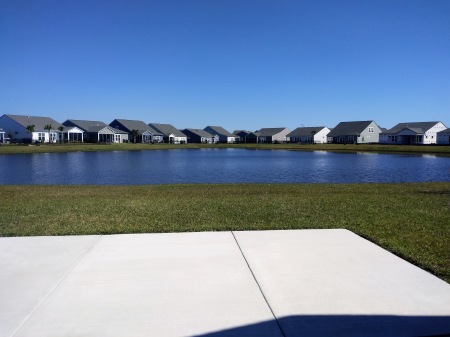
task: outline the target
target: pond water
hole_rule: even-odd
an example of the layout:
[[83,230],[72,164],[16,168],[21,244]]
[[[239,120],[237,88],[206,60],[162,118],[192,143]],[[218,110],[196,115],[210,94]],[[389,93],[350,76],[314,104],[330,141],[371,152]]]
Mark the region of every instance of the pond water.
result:
[[216,149],[183,149],[175,150],[92,152],[9,155],[0,155],[0,184],[42,184],[81,185],[86,184],[109,185],[171,184],[186,183],[342,183],[450,181],[450,158],[431,155],[404,155],[361,153],[340,153],[321,151],[310,152],[274,150]]

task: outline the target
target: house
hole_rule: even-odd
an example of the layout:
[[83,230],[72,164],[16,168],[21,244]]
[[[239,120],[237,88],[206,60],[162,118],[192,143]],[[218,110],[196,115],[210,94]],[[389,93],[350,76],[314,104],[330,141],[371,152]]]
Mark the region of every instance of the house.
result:
[[248,143],[258,143],[259,141],[260,131],[249,132],[245,137],[245,142]]
[[379,135],[382,131],[375,121],[352,121],[350,122],[343,122],[339,123],[336,127],[331,130],[328,136],[333,143],[348,144],[379,143]]
[[6,137],[11,139],[11,142],[20,142],[33,143],[37,142],[48,143],[54,143],[59,142],[62,138],[61,130],[63,129],[63,125],[49,117],[4,114],[4,115],[0,117],[0,126],[4,131]]
[[242,130],[235,130],[234,129],[233,134],[235,137],[235,142],[246,143],[247,143],[247,137],[251,132],[252,131]]
[[259,135],[255,136],[257,137],[257,142],[260,143],[282,143],[287,141],[287,134],[290,133],[290,130],[286,128],[263,128],[259,130]]
[[437,133],[437,144],[445,144],[449,145],[450,143],[450,128],[445,129]]
[[220,136],[219,137],[219,142],[224,143],[235,143],[236,141],[236,135],[232,134],[223,128],[219,126],[207,126],[207,127],[203,129],[211,134]]
[[326,127],[322,126],[316,127],[299,127],[287,134],[288,140],[293,143],[319,143],[323,144],[328,142],[328,134],[330,133],[330,129]]
[[128,133],[124,131],[114,128],[100,121],[78,120],[69,119],[62,124],[67,127],[75,127],[83,131],[83,141],[97,143],[101,142],[112,143],[119,143],[128,142]]
[[384,131],[380,134],[380,143],[387,144],[436,144],[437,140],[438,132],[446,130],[446,126],[441,122],[416,122],[400,123],[388,130]]
[[133,142],[146,143],[159,143],[163,142],[163,134],[157,131],[142,121],[136,120],[116,119],[109,124],[109,125],[117,129],[127,132],[129,137]]
[[149,126],[158,132],[162,134],[163,134],[163,138],[164,142],[168,143],[177,144],[183,144],[187,143],[187,138],[185,134],[173,126],[169,124],[151,123],[150,122]]
[[204,130],[200,129],[194,129],[188,128],[181,131],[188,137],[189,143],[197,143],[214,144],[219,142],[219,136],[217,135],[210,134],[210,133]]

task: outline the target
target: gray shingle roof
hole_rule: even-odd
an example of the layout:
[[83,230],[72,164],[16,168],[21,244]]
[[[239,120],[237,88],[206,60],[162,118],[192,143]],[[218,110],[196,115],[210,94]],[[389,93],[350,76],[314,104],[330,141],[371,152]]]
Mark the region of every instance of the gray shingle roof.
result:
[[384,133],[392,134],[395,133],[399,132],[404,129],[410,129],[415,132],[421,134],[423,134],[440,122],[408,122],[406,123],[400,123],[396,125],[392,128],[383,132]]
[[447,129],[437,132],[439,133],[450,133],[450,128],[448,128]]
[[97,132],[103,128],[109,126],[105,123],[100,121],[79,120],[77,120],[69,119],[63,123],[66,126],[75,126],[81,129],[86,132]]
[[146,131],[156,131],[153,129],[144,122],[143,121],[135,120],[119,119],[115,119],[114,121],[109,124],[114,127],[118,123],[122,125],[126,130],[126,131],[130,132],[133,130],[137,130],[141,134]]
[[53,119],[48,117],[31,116],[19,115],[13,115],[7,114],[4,116],[6,116],[10,118],[26,128],[26,127],[30,125],[34,125],[35,132],[36,131],[45,131],[44,127],[47,125],[51,124],[53,128],[53,130],[57,130],[58,128],[62,126],[63,125]]
[[194,129],[188,128],[184,130],[186,130],[201,137],[206,137],[210,138],[214,136],[210,133],[204,130],[200,129]]
[[350,122],[342,122],[337,125],[328,135],[328,137],[333,137],[351,135],[357,136],[361,134],[373,121],[354,121]]
[[225,136],[228,137],[235,137],[235,135],[229,132],[222,127],[218,126],[208,126],[204,129],[209,128],[219,135]]
[[[269,137],[274,136],[274,135],[279,133],[286,129],[286,128],[281,127],[283,128],[263,128],[259,130],[259,136],[262,137]],[[255,134],[257,133],[255,132],[254,132]]]
[[315,131],[315,133],[317,133],[321,131],[321,130],[325,128],[324,126],[319,126],[317,127],[299,127],[295,129],[286,136],[289,137],[303,137],[307,136],[308,137],[312,136],[312,132]]
[[176,137],[186,137],[186,135],[179,130],[177,129],[173,126],[169,124],[149,123],[148,125],[157,131],[161,133],[165,136],[170,136],[168,135],[172,134]]

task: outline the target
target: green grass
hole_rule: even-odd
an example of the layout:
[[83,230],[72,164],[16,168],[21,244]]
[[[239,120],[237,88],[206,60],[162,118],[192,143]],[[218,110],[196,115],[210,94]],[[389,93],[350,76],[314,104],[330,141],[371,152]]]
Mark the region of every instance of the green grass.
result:
[[450,146],[434,145],[421,146],[409,145],[382,145],[378,144],[358,145],[326,144],[305,145],[303,144],[209,144],[182,144],[178,145],[172,144],[134,144],[130,143],[118,144],[99,144],[80,143],[76,144],[46,144],[38,146],[12,145],[0,145],[0,154],[42,153],[73,152],[112,151],[154,150],[171,149],[187,149],[210,148],[231,148],[254,149],[280,149],[289,150],[312,151],[316,150],[325,151],[356,152],[398,153],[435,154],[439,155],[450,156]]
[[348,229],[376,243],[392,252],[450,282],[450,183],[413,183],[409,184],[361,184],[341,185],[325,184],[173,185],[121,186],[0,186],[2,198],[0,205],[0,236],[61,235],[209,231],[327,228],[343,228]]

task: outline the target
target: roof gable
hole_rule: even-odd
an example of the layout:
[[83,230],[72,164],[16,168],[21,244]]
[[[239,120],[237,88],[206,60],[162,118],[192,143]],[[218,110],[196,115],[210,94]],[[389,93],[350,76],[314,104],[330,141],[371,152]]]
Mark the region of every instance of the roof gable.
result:
[[53,119],[49,117],[32,116],[18,115],[10,115],[8,114],[4,116],[6,116],[13,120],[17,123],[21,125],[26,128],[26,127],[30,125],[34,125],[35,132],[41,130],[39,131],[45,130],[45,126],[47,125],[51,125],[53,130],[56,130],[63,125]]
[[309,137],[313,135],[313,131],[315,135],[317,133],[318,133],[324,129],[326,127],[322,126],[317,126],[319,127],[299,127],[295,129],[286,136],[289,137],[302,137],[307,136]]
[[172,134],[176,137],[186,137],[186,135],[179,130],[175,128],[175,127],[169,124],[150,123],[149,126],[158,132],[159,132],[166,136],[166,137],[171,135]]
[[151,131],[151,129],[145,122],[138,120],[117,119],[114,120],[114,121],[110,123],[110,126],[115,127],[116,127],[117,123],[118,123],[123,126],[124,129],[129,132],[132,132],[132,130],[138,130],[139,133],[142,133],[146,131]]
[[330,137],[349,135],[359,136],[370,124],[374,123],[374,121],[353,121],[351,122],[341,122],[333,129],[331,131],[328,135]]
[[409,129],[417,133],[423,134],[433,127],[440,122],[433,121],[431,122],[411,122],[399,123],[392,128],[383,132],[384,133],[392,134],[397,133],[405,129]]
[[[285,128],[263,128],[259,130],[259,136],[262,137],[270,137],[275,135],[287,129]],[[256,135],[256,132],[255,133]]]
[[[208,128],[214,132],[220,135],[228,137],[235,137],[235,135],[229,132],[222,127],[218,126],[208,126],[203,130],[207,130]],[[209,130],[208,132],[210,132]]]
[[100,121],[79,120],[77,120],[69,119],[63,123],[66,126],[75,126],[81,129],[86,132],[97,132],[103,128],[109,126],[105,123]]

